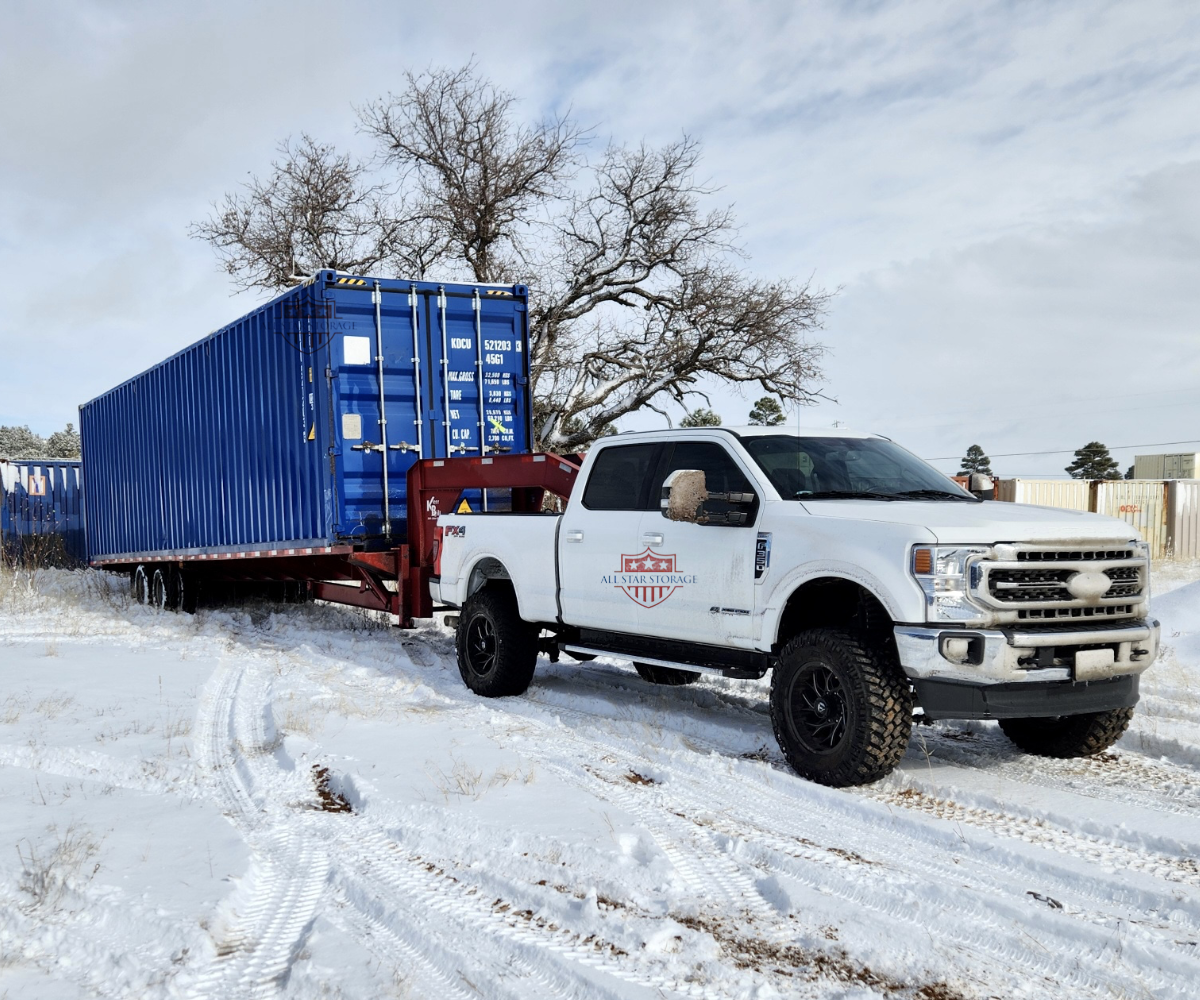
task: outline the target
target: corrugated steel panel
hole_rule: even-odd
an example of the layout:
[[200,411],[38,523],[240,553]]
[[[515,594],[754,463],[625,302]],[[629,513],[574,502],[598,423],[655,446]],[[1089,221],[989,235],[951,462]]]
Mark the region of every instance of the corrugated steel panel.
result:
[[1168,554],[1175,559],[1200,559],[1200,479],[1182,479],[1168,482]]
[[42,545],[37,548],[38,557],[54,562],[84,560],[86,555],[80,462],[76,460],[46,459],[42,460],[0,461],[0,547],[10,554],[19,556],[31,550],[31,539],[54,539],[50,546]]
[[1010,479],[997,480],[997,499],[1009,502],[1023,503],[1086,511],[1091,509],[1091,485],[1089,481],[1071,479],[1061,480]]
[[[298,546],[355,543],[369,548],[400,543],[406,536],[406,472],[418,458],[487,452],[527,452],[532,438],[528,358],[527,292],[524,286],[491,287],[355,277],[325,271],[81,408],[90,556],[95,560],[220,551],[264,544]],[[385,468],[388,524],[385,530]]]
[[1194,453],[1171,453],[1134,456],[1134,478],[1158,480],[1175,479],[1190,479],[1196,476],[1198,467],[1200,467],[1200,455]]
[[1095,512],[1120,518],[1138,530],[1144,540],[1150,544],[1152,558],[1163,558],[1167,549],[1167,518],[1166,485],[1163,481],[1113,480],[1095,482]]

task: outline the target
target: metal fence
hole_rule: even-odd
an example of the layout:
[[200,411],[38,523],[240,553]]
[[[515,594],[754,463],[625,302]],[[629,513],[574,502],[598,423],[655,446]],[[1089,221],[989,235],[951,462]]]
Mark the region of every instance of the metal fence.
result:
[[1134,527],[1149,544],[1153,558],[1200,559],[1200,480],[1052,480],[996,479],[996,500],[1095,512],[1122,519]]

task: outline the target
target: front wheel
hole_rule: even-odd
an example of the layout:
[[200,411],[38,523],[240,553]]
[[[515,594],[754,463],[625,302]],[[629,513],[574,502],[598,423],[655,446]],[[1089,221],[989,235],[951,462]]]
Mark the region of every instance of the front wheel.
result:
[[999,719],[1000,727],[1007,737],[1022,750],[1035,755],[1056,758],[1074,758],[1094,755],[1108,749],[1123,735],[1130,723],[1134,710],[1131,706],[1102,712],[1060,717]]
[[827,629],[812,629],[799,634],[786,644],[773,671],[770,698],[771,716],[776,738],[789,763],[803,778],[838,788],[869,783],[888,775],[905,753],[911,732],[913,700],[907,679],[893,660],[850,633]]
[[511,590],[494,587],[486,587],[469,597],[463,607],[457,632],[457,655],[461,677],[471,690],[484,697],[500,697],[522,694],[528,687],[534,674],[538,650],[538,629],[521,619],[515,595]]

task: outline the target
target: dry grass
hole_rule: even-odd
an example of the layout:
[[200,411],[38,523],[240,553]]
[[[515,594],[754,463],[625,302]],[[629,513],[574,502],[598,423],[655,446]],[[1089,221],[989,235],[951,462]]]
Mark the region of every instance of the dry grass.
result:
[[51,912],[59,909],[66,894],[92,878],[100,868],[98,863],[87,873],[86,866],[99,850],[100,845],[87,828],[78,827],[73,823],[61,834],[54,826],[49,829],[50,838],[44,843],[36,844],[28,840],[16,844],[21,867],[17,888],[27,898],[22,908],[26,913]]

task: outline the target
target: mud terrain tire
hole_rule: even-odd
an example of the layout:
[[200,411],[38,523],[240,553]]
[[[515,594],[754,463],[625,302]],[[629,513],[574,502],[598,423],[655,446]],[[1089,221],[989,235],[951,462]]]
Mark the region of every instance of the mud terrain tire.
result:
[[837,787],[867,784],[886,776],[904,755],[910,737],[914,702],[907,679],[894,659],[851,633],[829,629],[814,629],[799,633],[785,645],[773,673],[770,697],[771,717],[777,741],[789,763],[802,776],[817,783]]
[[1094,755],[1111,747],[1127,730],[1134,712],[1134,707],[1123,707],[1100,712],[1061,717],[999,719],[1000,728],[1015,745],[1030,754],[1054,758],[1074,758]]
[[645,680],[654,684],[666,686],[679,686],[692,684],[699,680],[700,673],[674,668],[635,662],[634,666],[638,674]]
[[538,629],[520,618],[515,594],[508,588],[489,586],[478,591],[467,600],[463,607],[457,632],[457,657],[461,676],[468,687],[475,693],[485,697],[502,697],[522,694],[529,686],[535,671],[538,649]]

